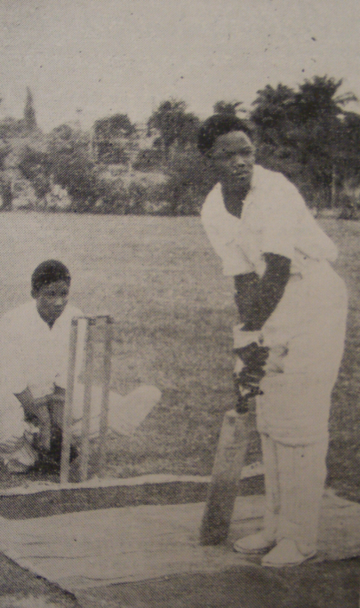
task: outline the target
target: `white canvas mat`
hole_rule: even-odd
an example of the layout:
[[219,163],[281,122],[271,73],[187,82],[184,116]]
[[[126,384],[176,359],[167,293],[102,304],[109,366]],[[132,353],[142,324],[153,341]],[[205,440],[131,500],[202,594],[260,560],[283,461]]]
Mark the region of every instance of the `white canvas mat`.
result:
[[[182,573],[221,571],[237,565],[258,564],[258,560],[248,561],[231,550],[231,544],[236,538],[261,528],[264,505],[264,496],[250,496],[237,499],[230,535],[226,546],[202,547],[198,543],[200,525],[205,503],[158,506],[144,506],[81,512],[27,520],[0,520],[1,550],[20,565],[69,590],[125,582],[132,582]],[[324,496],[321,520],[318,560],[349,558],[360,554],[360,505],[336,497],[333,492],[327,491]]]

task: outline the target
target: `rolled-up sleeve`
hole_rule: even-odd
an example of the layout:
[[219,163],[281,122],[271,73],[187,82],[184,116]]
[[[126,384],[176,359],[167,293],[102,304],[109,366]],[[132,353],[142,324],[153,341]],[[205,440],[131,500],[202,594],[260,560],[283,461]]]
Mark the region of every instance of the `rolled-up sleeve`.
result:
[[297,199],[300,195],[292,185],[284,180],[279,188],[274,192],[269,191],[267,204],[262,209],[262,227],[260,239],[260,255],[267,253],[271,253],[284,256],[292,260],[295,258],[296,237],[299,226],[299,212],[300,208]]
[[0,442],[1,444],[21,438],[26,428],[23,409],[15,394],[22,392],[26,388],[26,384],[22,362],[22,353],[16,346],[16,342],[14,339],[10,340],[9,334],[0,322],[0,338],[1,342],[0,365]]

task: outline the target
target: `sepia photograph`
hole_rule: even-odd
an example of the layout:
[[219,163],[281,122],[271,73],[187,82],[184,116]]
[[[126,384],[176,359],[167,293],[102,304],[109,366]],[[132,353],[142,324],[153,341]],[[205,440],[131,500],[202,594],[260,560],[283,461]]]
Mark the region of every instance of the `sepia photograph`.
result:
[[360,5],[357,0],[45,0],[0,0],[0,608],[360,608]]

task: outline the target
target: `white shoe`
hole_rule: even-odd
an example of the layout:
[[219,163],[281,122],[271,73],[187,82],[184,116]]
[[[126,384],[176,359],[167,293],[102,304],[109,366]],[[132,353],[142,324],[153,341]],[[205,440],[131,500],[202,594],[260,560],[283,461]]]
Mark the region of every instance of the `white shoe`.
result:
[[233,546],[234,551],[245,554],[257,554],[262,553],[271,549],[275,545],[275,541],[269,541],[264,537],[264,533],[260,531],[237,540]]
[[316,553],[316,551],[306,554],[301,553],[297,547],[295,541],[284,538],[268,554],[262,558],[261,562],[262,566],[279,568],[289,566],[296,566],[313,557]]
[[7,466],[7,471],[12,474],[24,474],[28,472],[28,471],[31,467],[26,465],[14,459],[10,459],[12,460],[7,461],[6,468]]
[[10,473],[26,473],[35,463],[37,458],[37,454],[30,444],[26,439],[22,446],[17,450],[13,452],[6,457],[3,456],[2,459],[5,465]]

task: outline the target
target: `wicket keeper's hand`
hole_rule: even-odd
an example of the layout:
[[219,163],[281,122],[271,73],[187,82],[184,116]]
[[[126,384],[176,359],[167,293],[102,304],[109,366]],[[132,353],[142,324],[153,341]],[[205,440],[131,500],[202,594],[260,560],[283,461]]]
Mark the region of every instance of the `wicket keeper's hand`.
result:
[[38,447],[46,451],[50,451],[51,437],[51,420],[50,413],[48,407],[48,403],[44,404],[37,404],[36,411],[37,425],[39,429],[39,432],[37,436],[37,443]]

